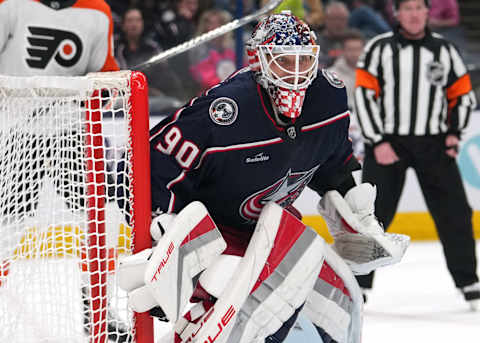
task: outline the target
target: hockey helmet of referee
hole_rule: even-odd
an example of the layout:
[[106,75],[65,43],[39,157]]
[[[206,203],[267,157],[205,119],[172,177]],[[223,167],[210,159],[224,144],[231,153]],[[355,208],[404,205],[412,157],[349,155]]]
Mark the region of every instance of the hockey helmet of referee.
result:
[[255,72],[256,81],[267,90],[277,111],[288,118],[295,119],[300,115],[306,90],[315,78],[318,70],[318,61],[319,47],[316,43],[315,33],[305,23],[295,16],[291,15],[289,11],[283,11],[279,14],[273,14],[260,21],[253,32],[251,38],[247,41],[246,46],[250,68]]

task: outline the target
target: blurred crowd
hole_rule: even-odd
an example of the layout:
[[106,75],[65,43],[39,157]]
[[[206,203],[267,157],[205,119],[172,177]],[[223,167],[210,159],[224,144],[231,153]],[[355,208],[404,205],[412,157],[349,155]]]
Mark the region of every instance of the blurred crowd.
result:
[[[115,45],[115,56],[121,69],[134,69],[153,56],[197,36],[230,22],[238,13],[238,3],[242,1],[243,15],[249,14],[264,5],[269,0],[106,0],[111,7],[114,21]],[[344,81],[349,92],[353,90],[356,63],[366,42],[374,36],[389,31],[396,25],[391,0],[348,0],[340,1],[312,0],[284,0],[276,11],[287,9],[305,21],[315,30],[321,51],[320,58],[320,67],[333,69]],[[222,36],[144,70],[149,81],[151,106],[154,114],[177,106],[223,80],[237,68],[238,61],[245,61],[244,56],[236,59],[234,33],[230,32]],[[461,30],[459,10],[457,0],[431,0],[430,19],[430,28],[456,42],[462,48],[464,38]],[[245,41],[256,23],[252,23],[244,28],[241,40]]]

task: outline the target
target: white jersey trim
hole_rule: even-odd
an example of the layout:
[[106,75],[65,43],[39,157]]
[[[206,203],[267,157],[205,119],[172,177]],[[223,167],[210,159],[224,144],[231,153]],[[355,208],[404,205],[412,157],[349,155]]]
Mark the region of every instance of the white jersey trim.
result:
[[333,117],[323,121],[316,123],[304,126],[302,126],[301,131],[304,132],[316,129],[330,124],[336,121],[350,116],[349,110],[344,112],[339,114]]

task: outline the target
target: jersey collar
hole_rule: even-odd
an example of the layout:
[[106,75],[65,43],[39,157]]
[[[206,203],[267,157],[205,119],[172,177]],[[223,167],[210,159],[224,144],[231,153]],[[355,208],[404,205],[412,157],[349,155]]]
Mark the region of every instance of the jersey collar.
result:
[[279,125],[275,118],[274,110],[267,92],[261,85],[257,83],[257,90],[264,113],[268,119],[273,125],[276,132],[284,141],[290,142],[294,142],[300,133],[301,124],[303,121],[302,115],[296,119],[295,123],[284,126]]
[[59,10],[73,6],[77,1],[78,0],[39,0],[40,2],[41,3],[49,7],[54,10]]

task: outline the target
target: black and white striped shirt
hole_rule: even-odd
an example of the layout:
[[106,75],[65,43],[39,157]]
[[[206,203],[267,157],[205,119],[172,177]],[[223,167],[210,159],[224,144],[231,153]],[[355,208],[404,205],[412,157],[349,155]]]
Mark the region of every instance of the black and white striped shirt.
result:
[[420,136],[447,133],[459,134],[467,126],[472,109],[477,105],[467,70],[458,50],[441,36],[428,31],[422,40],[407,40],[397,30],[374,37],[365,47],[364,54],[360,57],[357,67],[355,98],[356,111],[363,134],[369,144],[377,144],[383,141],[386,135],[411,135]]

